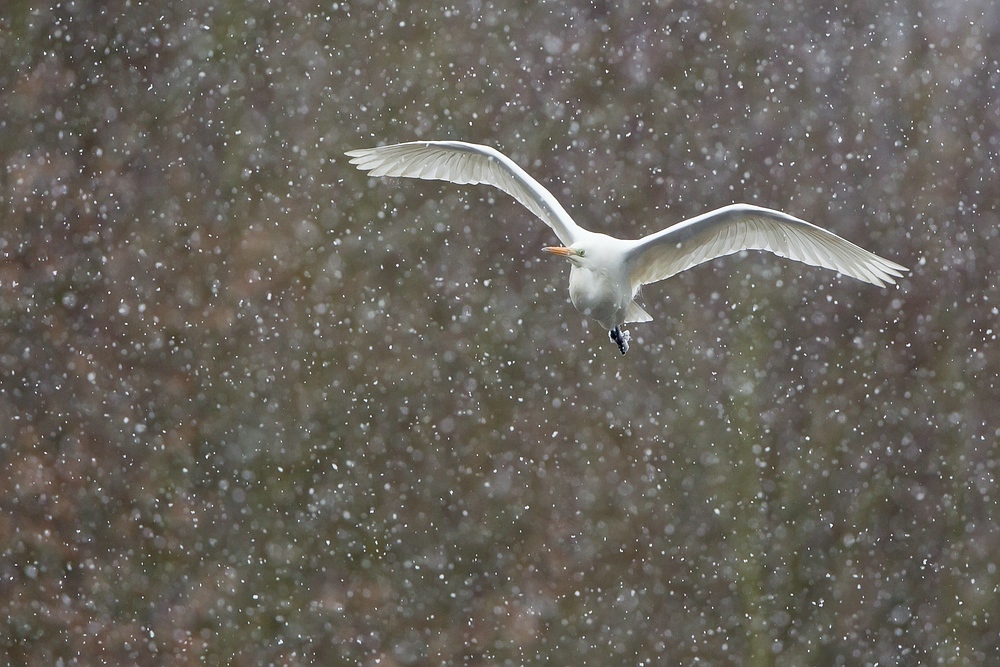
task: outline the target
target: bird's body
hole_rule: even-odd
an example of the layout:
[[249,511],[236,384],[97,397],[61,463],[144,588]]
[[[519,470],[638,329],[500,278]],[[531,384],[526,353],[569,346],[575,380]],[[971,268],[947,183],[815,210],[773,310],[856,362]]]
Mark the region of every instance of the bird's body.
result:
[[879,286],[894,282],[907,268],[871,253],[826,230],[779,211],[746,204],[731,205],[703,214],[636,240],[627,240],[589,231],[577,225],[552,194],[508,158],[491,147],[454,141],[427,141],[348,151],[352,163],[374,176],[395,176],[448,181],[461,184],[490,184],[508,193],[550,226],[564,245],[542,249],[569,259],[571,266],[569,285],[570,299],[576,308],[608,329],[623,355],[628,350],[628,336],[620,327],[628,322],[644,322],[652,319],[634,299],[641,286],[667,278],[710,259],[749,249],[768,250],[780,256],[836,271]]
[[586,264],[574,262],[572,256],[569,283],[570,300],[579,311],[596,320],[606,329],[610,330],[637,317],[649,318],[636,303],[637,311],[631,313],[633,317],[629,318],[629,308],[634,302],[635,291],[632,286],[628,266],[624,259],[628,249],[628,242],[603,235],[596,234],[589,244],[586,239],[578,242],[576,247],[590,246],[584,258],[588,260]]

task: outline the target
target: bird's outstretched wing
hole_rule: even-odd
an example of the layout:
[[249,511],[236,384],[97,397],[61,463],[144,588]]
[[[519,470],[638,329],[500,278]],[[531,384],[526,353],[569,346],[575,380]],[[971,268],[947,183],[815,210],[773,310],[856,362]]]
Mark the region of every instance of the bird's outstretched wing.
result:
[[626,256],[631,268],[631,280],[633,287],[662,280],[701,263],[726,255],[749,249],[767,250],[779,256],[832,270],[883,287],[888,283],[894,284],[907,268],[873,254],[826,230],[779,211],[745,204],[735,204],[700,215],[638,240]]
[[458,184],[489,184],[505,192],[527,208],[553,229],[564,245],[569,246],[581,236],[580,229],[551,193],[509,158],[491,147],[457,141],[421,141],[348,151],[351,163],[375,176],[409,177],[430,180],[443,180]]

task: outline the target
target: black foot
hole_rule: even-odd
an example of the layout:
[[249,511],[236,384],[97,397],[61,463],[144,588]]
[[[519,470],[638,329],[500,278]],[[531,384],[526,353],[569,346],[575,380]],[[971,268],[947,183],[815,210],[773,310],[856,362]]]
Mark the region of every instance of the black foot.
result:
[[617,344],[622,355],[626,354],[629,348],[629,342],[631,337],[629,331],[621,331],[619,327],[616,327],[610,331],[609,335],[612,341],[613,341]]

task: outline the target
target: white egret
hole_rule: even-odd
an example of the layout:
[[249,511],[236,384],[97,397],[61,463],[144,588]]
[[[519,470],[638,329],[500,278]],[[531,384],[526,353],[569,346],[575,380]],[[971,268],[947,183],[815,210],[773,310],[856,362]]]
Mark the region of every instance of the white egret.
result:
[[714,258],[750,249],[767,250],[782,257],[833,270],[883,288],[909,269],[869,252],[830,232],[782,212],[748,204],[733,204],[687,220],[636,240],[626,240],[586,230],[577,225],[552,194],[509,158],[491,147],[457,141],[419,141],[346,152],[352,164],[374,176],[408,177],[465,184],[489,184],[507,193],[550,226],[563,245],[541,250],[570,260],[569,292],[573,306],[605,327],[623,355],[628,351],[629,333],[621,330],[625,323],[651,321],[651,317],[634,299],[642,285],[659,281]]

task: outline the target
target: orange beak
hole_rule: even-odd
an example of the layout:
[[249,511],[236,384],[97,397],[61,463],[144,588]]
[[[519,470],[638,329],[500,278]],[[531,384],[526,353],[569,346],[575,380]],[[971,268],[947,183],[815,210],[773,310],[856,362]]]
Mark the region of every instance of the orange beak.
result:
[[567,247],[558,246],[556,247],[543,247],[542,251],[547,253],[565,257],[568,257],[574,254],[573,250]]

